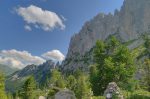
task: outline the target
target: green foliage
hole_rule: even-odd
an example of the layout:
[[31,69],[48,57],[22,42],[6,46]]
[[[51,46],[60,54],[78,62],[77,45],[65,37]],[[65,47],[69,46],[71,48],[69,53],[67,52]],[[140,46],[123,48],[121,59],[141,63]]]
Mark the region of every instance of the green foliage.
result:
[[132,95],[127,99],[150,99],[150,97],[141,95],[135,94],[133,95]]
[[5,82],[4,84],[5,80],[4,76],[1,72],[0,74],[0,99],[7,99],[7,97],[5,93]]
[[9,92],[14,92],[21,89],[26,80],[30,77],[28,76],[29,77],[24,77],[20,79],[13,80],[7,79],[5,83],[6,86],[5,86],[7,90],[11,91]]
[[50,89],[47,96],[49,97],[53,97],[58,91],[59,90],[51,89]]
[[143,77],[141,83],[142,81],[142,88],[143,88],[149,91],[150,93],[150,38],[147,36],[145,36],[145,41],[144,45],[146,49],[145,48],[145,52],[149,55],[147,56],[149,57],[144,60],[143,69],[144,73],[143,71]]
[[142,84],[143,88],[149,91],[150,93],[150,59],[146,59],[143,66],[144,71],[143,74]]
[[142,90],[137,90],[133,92],[130,92],[124,91],[123,95],[125,96],[125,99],[150,99],[150,92],[149,92]]
[[51,71],[51,77],[49,83],[53,86],[61,88],[65,88],[66,86],[66,84],[64,78],[61,73],[60,71],[59,73],[59,71],[55,69]]
[[11,93],[7,93],[7,99],[13,99],[13,95]]
[[135,71],[134,60],[131,53],[128,48],[124,46],[119,43],[116,38],[112,37],[110,41],[106,43],[105,43],[102,41],[97,41],[96,46],[94,50],[94,60],[95,64],[91,67],[90,72],[90,79],[92,86],[92,88],[94,95],[102,95],[106,87],[109,82],[124,83],[128,83],[129,79],[131,79],[132,78]]
[[98,88],[99,84],[98,74],[98,70],[97,67],[93,65],[92,67],[91,65],[90,72],[90,80],[92,89],[95,95],[98,95],[99,94],[98,89],[99,91],[99,86]]
[[72,75],[70,75],[67,79],[67,88],[73,91],[76,89],[77,82],[76,78]]
[[22,90],[19,92],[23,99],[36,99],[36,95],[35,92],[36,88],[36,84],[35,80],[33,76],[32,76],[30,77],[26,80],[26,81],[23,86],[23,90]]
[[[136,90],[140,89],[138,80],[133,79],[129,79],[128,82],[129,83],[119,83],[121,87],[125,89],[123,90],[129,90],[127,91],[134,92]],[[124,87],[122,87],[122,86],[123,86]]]
[[94,96],[93,95],[92,99],[107,99],[103,96],[96,96],[98,97]]
[[64,79],[62,77],[56,81],[56,86],[60,88],[65,88],[66,87],[66,83]]
[[78,69],[72,74],[74,75],[69,75],[66,80],[67,86],[66,87],[74,92],[77,98],[78,99],[90,99],[91,95],[92,95],[91,90],[91,86],[89,80],[89,76],[83,73],[83,71],[79,69]]
[[81,76],[79,75],[83,75],[83,72],[79,69],[78,69],[73,73],[75,74],[73,74],[76,79],[77,79]]
[[51,74],[50,83],[51,84],[52,84],[56,85],[57,79],[58,81],[61,77],[61,73],[57,70],[53,69],[55,70],[52,70],[50,76]]
[[76,89],[74,91],[77,98],[78,99],[90,99],[91,95],[92,95],[89,81],[87,77],[88,76],[81,75],[80,76],[77,80],[77,82]]
[[146,49],[146,53],[148,53],[149,54],[149,58],[150,58],[150,37],[146,36],[145,35],[145,39],[144,37],[145,41],[144,45]]

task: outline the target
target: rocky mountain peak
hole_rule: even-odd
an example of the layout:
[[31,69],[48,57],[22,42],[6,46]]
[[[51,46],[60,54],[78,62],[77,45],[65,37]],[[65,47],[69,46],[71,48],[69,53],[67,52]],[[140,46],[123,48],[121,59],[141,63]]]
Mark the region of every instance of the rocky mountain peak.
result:
[[47,60],[46,62],[42,64],[44,66],[42,67],[46,67],[53,66],[50,68],[55,68],[55,63],[51,60]]
[[19,72],[18,71],[18,76],[23,77],[29,75],[30,75],[36,70],[37,66],[33,64],[31,65],[29,65],[24,68],[24,69]]
[[[117,34],[117,36],[123,41],[121,42],[126,42],[131,40],[139,38],[140,35],[146,32],[150,32],[150,9],[149,11],[150,5],[150,0],[124,0],[124,2],[120,10],[116,10],[115,9],[114,14],[109,13],[109,14],[100,13],[94,17],[94,18],[89,21],[87,21],[79,32],[73,36],[72,36],[69,47],[66,59],[63,63],[63,67],[67,69],[72,69],[80,67],[84,67],[88,65],[89,64],[85,64],[83,61],[79,62],[79,60],[84,60],[80,58],[84,57],[92,48],[93,48],[97,40],[104,40],[110,36],[111,35]],[[75,62],[78,60],[78,63]]]
[[126,41],[131,40],[136,38],[140,35],[145,32],[150,31],[150,21],[149,19],[150,13],[149,9],[150,5],[150,0],[125,0],[122,7],[121,7],[120,11],[115,9],[114,14],[108,13],[110,14],[99,13],[101,14],[99,14],[89,21],[85,23],[81,30],[80,29],[79,33],[74,35],[71,39],[69,48],[67,56],[67,58],[73,57],[73,54],[78,53],[79,53],[82,55],[83,55],[87,52],[94,46],[96,41],[99,40],[105,40],[109,35],[117,33],[121,36],[122,40]]
[[33,65],[29,65],[22,69],[23,70],[18,71],[11,75],[13,76],[10,77],[14,77],[18,79],[32,75],[33,75],[38,78],[40,73],[40,76],[44,76],[43,75],[45,76],[45,74],[49,73],[52,68],[53,70],[56,66],[55,63],[51,60],[50,60],[46,61],[46,62],[42,64],[37,66],[38,65],[31,64]]

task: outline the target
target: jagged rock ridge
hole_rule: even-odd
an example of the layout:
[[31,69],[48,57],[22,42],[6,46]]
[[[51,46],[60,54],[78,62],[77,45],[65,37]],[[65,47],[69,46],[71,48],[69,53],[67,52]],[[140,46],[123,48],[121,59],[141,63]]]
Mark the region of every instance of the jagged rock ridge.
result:
[[[121,7],[120,11],[116,10],[115,10],[114,14],[109,13],[108,15],[101,13],[96,16],[91,20],[85,23],[85,24],[82,28],[79,33],[74,35],[71,39],[70,44],[68,51],[68,53],[66,59],[63,63],[64,70],[67,69],[72,69],[80,67],[85,67],[86,64],[84,62],[80,62],[76,63],[75,60],[84,56],[92,49],[95,44],[97,40],[104,40],[110,35],[115,34],[117,33],[121,38],[123,42],[129,41],[130,40],[137,39],[142,34],[146,32],[150,32],[150,9],[149,11],[150,5],[150,0],[124,0],[123,6]],[[69,63],[68,61],[69,59]]]
[[[46,61],[46,62],[42,64],[37,66],[38,65],[31,64],[33,65],[29,65],[24,68],[23,69],[18,71],[14,73],[8,77],[7,76],[6,83],[6,90],[11,91],[13,91],[17,88],[15,87],[19,87],[22,86],[18,84],[23,84],[23,83],[28,77],[33,75],[35,78],[36,82],[40,85],[44,84],[44,83],[47,79],[47,77],[50,77],[51,70],[56,69],[54,68],[58,68],[59,64],[58,66],[58,62],[56,65],[52,60],[50,60]],[[15,86],[15,84],[16,84],[18,85]],[[13,83],[14,85],[12,85]]]

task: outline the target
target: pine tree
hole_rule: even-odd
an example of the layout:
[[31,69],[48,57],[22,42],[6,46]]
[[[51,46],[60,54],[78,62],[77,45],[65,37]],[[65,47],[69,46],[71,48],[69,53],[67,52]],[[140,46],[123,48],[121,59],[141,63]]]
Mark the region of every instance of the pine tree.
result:
[[70,75],[67,79],[67,88],[68,88],[73,91],[75,90],[77,83],[77,82],[76,78],[72,75]]
[[13,99],[13,97],[12,93],[7,93],[7,98],[9,99]]
[[91,65],[90,72],[90,78],[91,86],[93,90],[93,93],[96,95],[100,94],[99,93],[98,89],[99,91],[99,86],[98,88],[99,84],[98,71],[96,66],[94,64],[92,67]]
[[77,98],[80,99],[91,99],[92,92],[91,91],[90,83],[88,78],[86,77],[88,76],[83,75],[79,75],[81,76],[77,79],[77,83],[76,88],[74,92],[75,92]]
[[55,70],[52,70],[50,75],[51,77],[49,83],[54,86],[56,86],[57,81],[61,78],[61,74],[58,70],[54,69]]
[[30,77],[26,80],[26,81],[23,86],[23,96],[22,94],[23,98],[24,99],[36,99],[35,95],[36,97],[35,92],[36,88],[36,84],[35,80],[33,76],[32,76]]
[[66,82],[62,76],[61,78],[56,81],[56,87],[63,88],[67,87],[66,86]]
[[143,84],[142,84],[144,87],[145,88],[150,92],[150,38],[147,36],[145,36],[145,41],[144,45],[146,49],[145,50],[146,54],[148,54],[148,56],[145,60],[143,66],[144,73],[142,74],[144,74],[143,77],[143,81],[142,79]]
[[1,72],[0,74],[0,99],[7,99],[7,97],[5,93],[5,82],[4,84],[5,81],[4,76]]
[[119,40],[118,42],[113,36],[109,42],[97,41],[96,46],[94,50],[94,60],[95,64],[91,67],[90,76],[90,81],[92,85],[92,90],[96,96],[98,95],[102,95],[108,84],[108,83],[112,82],[121,83],[127,83],[129,79],[131,79],[132,78],[135,71],[134,60],[131,53],[128,48],[120,44]]
[[143,80],[143,84],[148,91],[150,92],[150,59],[146,59],[144,63],[144,67],[143,65],[144,71]]
[[144,40],[145,39],[144,47],[145,45],[146,51],[145,49],[146,55],[147,53],[150,59],[150,37],[149,36],[145,36]]

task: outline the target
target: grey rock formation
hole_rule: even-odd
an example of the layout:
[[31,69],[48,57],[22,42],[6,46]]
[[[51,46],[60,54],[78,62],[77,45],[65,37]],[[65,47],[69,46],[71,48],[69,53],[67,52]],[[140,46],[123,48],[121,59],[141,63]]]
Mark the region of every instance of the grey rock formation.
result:
[[47,98],[43,96],[39,96],[39,99],[45,99]]
[[55,99],[76,99],[75,95],[72,91],[65,89],[67,90],[62,90],[56,93],[55,95]]
[[54,62],[50,60],[49,60],[44,63],[38,66],[34,65],[34,64],[26,66],[26,67],[21,70],[16,72],[9,77],[12,77],[13,79],[14,76],[18,78],[16,79],[18,79],[29,76],[34,75],[38,80],[39,76],[40,73],[40,76],[44,75],[42,76],[46,75],[46,73],[50,72],[50,70],[55,68],[56,66]]
[[[110,35],[118,33],[124,43],[125,42],[130,40],[137,39],[142,34],[146,32],[150,32],[150,9],[149,11],[150,5],[150,0],[124,0],[123,6],[121,7],[120,11],[116,10],[115,10],[114,14],[109,13],[108,15],[101,13],[96,16],[91,20],[85,23],[85,24],[82,28],[79,33],[74,35],[71,39],[70,44],[68,51],[68,53],[66,59],[63,63],[64,70],[69,69],[67,68],[73,69],[77,67],[84,67],[86,66],[85,63],[79,61],[77,65],[74,61],[77,60],[81,60],[78,58],[84,57],[94,46],[97,40],[104,40]],[[132,47],[134,46],[129,46]],[[68,62],[69,59],[69,64]]]
[[36,69],[38,67],[36,65],[32,64],[33,65],[29,65],[25,67],[25,68],[20,71],[16,72],[19,78],[20,77],[24,77],[30,75],[32,75]]
[[114,94],[117,98],[118,99],[124,99],[122,94],[119,88],[115,82],[110,82],[112,83],[109,83],[106,90],[105,89],[104,95],[106,98],[107,99],[112,99],[112,98]]

